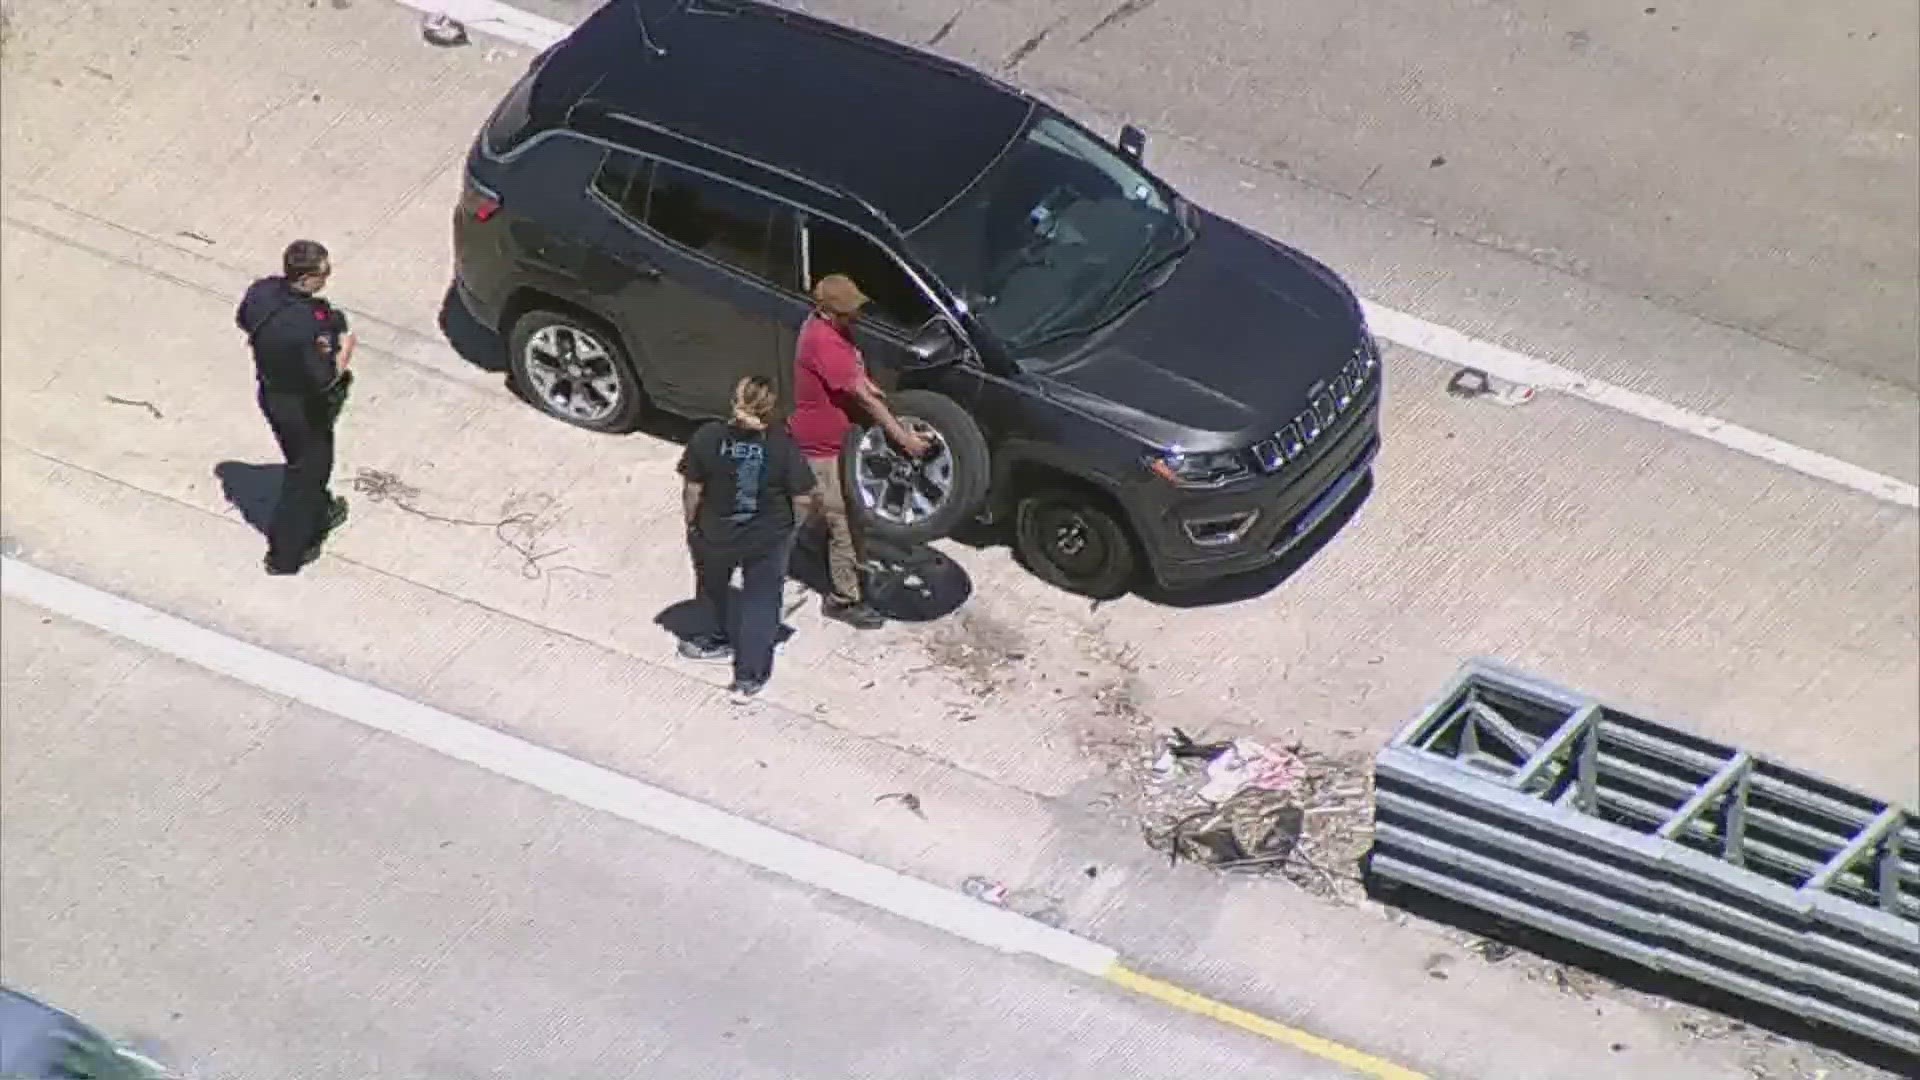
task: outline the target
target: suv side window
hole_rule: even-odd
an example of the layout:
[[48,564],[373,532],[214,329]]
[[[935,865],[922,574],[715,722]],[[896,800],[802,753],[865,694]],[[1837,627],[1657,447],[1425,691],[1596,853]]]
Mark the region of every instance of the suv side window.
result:
[[637,222],[645,221],[647,199],[652,160],[615,150],[608,153],[592,181],[592,189],[612,205]]
[[[792,240],[796,217],[790,206],[731,184],[659,160],[651,165],[643,222],[666,238],[738,270],[789,289],[797,277]],[[630,189],[625,205],[632,206],[633,194]]]
[[809,274],[814,281],[834,272],[849,276],[872,301],[864,314],[873,321],[903,332],[914,331],[935,317],[936,311],[924,293],[893,256],[858,233],[829,220],[810,218],[805,223]]

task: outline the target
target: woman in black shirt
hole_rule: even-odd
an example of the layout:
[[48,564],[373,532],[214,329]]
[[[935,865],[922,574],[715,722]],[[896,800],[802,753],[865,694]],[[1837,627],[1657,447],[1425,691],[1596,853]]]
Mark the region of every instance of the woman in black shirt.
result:
[[[681,655],[702,660],[732,659],[734,679],[730,689],[738,700],[756,695],[770,678],[785,574],[797,523],[807,518],[816,481],[801,451],[780,427],[771,423],[778,397],[770,380],[751,375],[735,385],[730,419],[709,422],[693,434],[678,466],[684,480],[683,501],[700,598],[711,608],[714,631],[681,644]],[[742,576],[738,607],[732,602],[731,581],[737,568]]]

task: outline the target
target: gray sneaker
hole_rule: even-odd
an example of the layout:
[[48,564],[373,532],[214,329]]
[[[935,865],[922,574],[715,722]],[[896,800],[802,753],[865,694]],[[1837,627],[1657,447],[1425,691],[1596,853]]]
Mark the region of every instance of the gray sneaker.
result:
[[678,654],[685,659],[706,662],[715,662],[731,659],[733,651],[730,643],[716,636],[704,636],[681,641],[678,647]]
[[734,704],[744,704],[750,702],[763,690],[765,685],[764,681],[744,680],[735,680],[729,687],[730,698]]

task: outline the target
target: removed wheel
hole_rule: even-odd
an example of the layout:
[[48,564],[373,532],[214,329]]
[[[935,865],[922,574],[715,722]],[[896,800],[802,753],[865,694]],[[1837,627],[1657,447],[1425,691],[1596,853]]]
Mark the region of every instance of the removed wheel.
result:
[[644,393],[633,368],[613,334],[593,321],[565,313],[535,309],[515,321],[509,339],[509,361],[511,376],[521,393],[548,414],[581,428],[606,433],[623,433],[636,428],[644,407]]
[[880,426],[857,426],[850,431],[841,456],[842,481],[850,507],[868,537],[908,547],[945,537],[973,518],[984,503],[990,483],[990,458],[984,437],[971,415],[951,398],[930,391],[902,390],[889,395],[888,403],[898,421],[927,440],[930,450],[920,458],[909,458],[896,449]]
[[1129,531],[1115,510],[1088,494],[1064,488],[1050,488],[1024,496],[1017,503],[1014,518],[1014,550],[1017,557],[1034,575],[1061,589],[1098,600],[1113,599],[1125,594],[1139,578],[1140,556]]

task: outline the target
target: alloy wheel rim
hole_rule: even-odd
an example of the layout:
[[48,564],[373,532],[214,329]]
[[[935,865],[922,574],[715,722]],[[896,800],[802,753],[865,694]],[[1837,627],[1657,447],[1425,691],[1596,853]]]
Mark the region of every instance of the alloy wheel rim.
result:
[[953,497],[954,466],[952,451],[936,429],[918,418],[902,416],[900,422],[929,442],[928,452],[916,460],[896,450],[880,427],[865,428],[854,451],[855,488],[863,510],[872,517],[898,527],[917,526],[939,513]]
[[529,338],[523,351],[524,368],[532,389],[552,411],[569,419],[589,423],[603,422],[618,411],[625,393],[611,349],[592,334],[571,326],[556,324],[541,328]]

